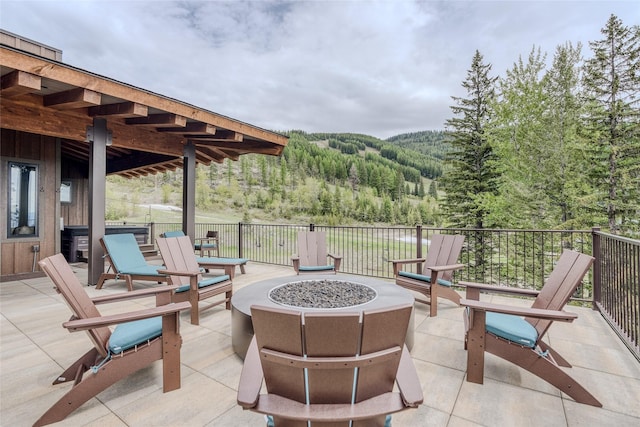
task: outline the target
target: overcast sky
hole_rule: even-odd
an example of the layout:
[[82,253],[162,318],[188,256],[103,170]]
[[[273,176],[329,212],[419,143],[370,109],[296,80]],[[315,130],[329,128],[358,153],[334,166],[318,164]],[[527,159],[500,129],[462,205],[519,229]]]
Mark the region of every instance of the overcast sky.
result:
[[279,131],[299,129],[311,132],[355,132],[384,138],[403,133],[444,128],[444,121],[451,116],[452,96],[466,96],[461,87],[476,48],[493,67],[493,76],[502,76],[522,55],[525,59],[535,44],[552,59],[556,47],[568,41],[583,44],[583,55],[590,56],[589,42],[603,38],[600,32],[613,12],[628,26],[640,24],[640,7],[637,0],[619,1],[412,1],[408,0],[366,1],[165,1],[102,1],[78,0],[22,1],[0,0],[0,28],[62,50],[65,63],[195,105],[267,129]]

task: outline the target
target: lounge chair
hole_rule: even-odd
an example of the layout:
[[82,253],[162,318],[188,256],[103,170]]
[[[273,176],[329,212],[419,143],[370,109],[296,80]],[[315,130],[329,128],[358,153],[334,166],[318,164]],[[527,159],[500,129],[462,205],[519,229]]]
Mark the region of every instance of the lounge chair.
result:
[[[540,292],[536,291],[466,282],[461,282],[466,288],[467,298],[461,300],[461,305],[469,308],[465,313],[465,347],[467,351],[467,381],[482,384],[484,375],[484,353],[488,352],[513,363],[525,369],[556,387],[580,403],[601,407],[601,403],[591,394],[560,367],[572,366],[543,340],[545,334],[554,321],[572,322],[578,316],[573,313],[562,311],[593,263],[593,257],[570,250],[565,250]],[[480,292],[491,292],[506,293],[519,296],[537,296],[530,309],[479,301]]]
[[[246,273],[245,267],[249,259],[245,258],[210,257],[203,257],[201,256],[196,258],[198,263],[207,273],[212,269],[223,269],[226,275],[229,275],[232,280],[235,275],[236,267],[239,267],[242,274]],[[167,238],[185,237],[185,234],[181,231],[170,231],[162,234],[162,237]],[[200,245],[195,243],[194,250],[200,250],[201,254],[209,249],[205,248],[203,252],[202,247],[202,243]]]
[[[362,315],[358,312],[306,312],[262,306],[251,306],[254,335],[245,358],[238,389],[238,404],[244,408],[267,415],[274,426],[307,426],[307,420],[313,425],[328,423],[332,426],[351,425],[382,426],[389,422],[389,414],[418,406],[423,400],[422,389],[410,355],[404,343],[413,305],[404,305],[386,309],[366,311]],[[260,394],[263,378],[266,384],[266,393]],[[394,383],[399,388],[394,392]]]
[[191,305],[191,324],[199,324],[199,301],[223,294],[223,299],[208,306],[214,306],[225,302],[225,308],[231,310],[230,302],[232,295],[232,281],[229,275],[209,277],[202,277],[201,267],[197,261],[190,238],[185,236],[170,238],[158,238],[156,242],[166,267],[161,273],[169,275],[169,284],[179,286],[174,297],[174,301],[189,301]]
[[[298,233],[298,253],[292,257],[293,266],[296,274],[311,273],[335,273],[339,271],[341,263],[342,257],[328,253],[326,247],[326,232],[314,231],[312,232],[302,232]],[[328,263],[328,258],[332,258],[332,263]]]
[[[425,295],[428,299],[415,298],[416,300],[430,305],[430,317],[437,316],[437,305],[438,298],[445,298],[459,305],[461,296],[452,288],[453,271],[464,268],[464,264],[457,264],[458,259],[465,239],[463,235],[449,235],[433,234],[426,258],[405,259],[392,261],[396,284],[405,288]],[[405,271],[400,268],[407,264],[417,264],[417,272]]]
[[[70,381],[74,384],[59,400],[36,421],[35,427],[61,421],[86,402],[113,384],[158,360],[163,360],[163,392],[180,389],[180,350],[182,341],[179,331],[179,311],[190,308],[188,303],[170,304],[172,294],[175,289],[167,286],[134,291],[91,299],[62,255],[58,254],[39,261],[39,265],[54,283],[56,291],[61,294],[73,313],[73,317],[62,325],[71,332],[86,330],[94,346],[55,379],[54,385]],[[101,316],[94,304],[113,302],[155,295],[158,306],[133,312]],[[109,325],[117,325],[112,333]]]
[[106,235],[99,240],[105,252],[105,257],[114,271],[113,273],[106,272],[101,274],[95,289],[101,289],[105,281],[111,279],[124,279],[129,291],[133,290],[132,280],[145,280],[159,282],[167,282],[167,276],[157,272],[165,266],[148,264],[141,251],[134,235],[130,233],[123,234],[112,234]]

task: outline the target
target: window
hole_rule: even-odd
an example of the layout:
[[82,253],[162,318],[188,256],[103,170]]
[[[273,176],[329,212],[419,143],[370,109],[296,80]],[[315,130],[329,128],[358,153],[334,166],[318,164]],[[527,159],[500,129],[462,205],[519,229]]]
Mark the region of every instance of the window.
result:
[[9,162],[8,196],[8,225],[7,236],[11,238],[18,237],[32,237],[38,235],[38,165],[13,162]]

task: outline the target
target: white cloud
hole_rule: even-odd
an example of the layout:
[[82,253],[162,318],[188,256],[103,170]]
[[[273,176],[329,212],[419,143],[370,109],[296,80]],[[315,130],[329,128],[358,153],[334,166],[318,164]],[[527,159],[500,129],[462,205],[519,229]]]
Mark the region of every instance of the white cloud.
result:
[[442,128],[450,115],[451,95],[463,96],[461,85],[477,48],[493,66],[494,75],[502,74],[521,56],[526,56],[535,44],[552,58],[555,47],[568,41],[584,43],[583,53],[588,54],[588,42],[601,38],[600,30],[613,12],[628,26],[640,23],[640,9],[634,1],[447,1],[194,1],[1,1],[0,6],[0,27],[63,50],[63,62],[202,107],[264,128],[278,130],[299,129],[324,132],[358,132],[385,138],[399,133]]

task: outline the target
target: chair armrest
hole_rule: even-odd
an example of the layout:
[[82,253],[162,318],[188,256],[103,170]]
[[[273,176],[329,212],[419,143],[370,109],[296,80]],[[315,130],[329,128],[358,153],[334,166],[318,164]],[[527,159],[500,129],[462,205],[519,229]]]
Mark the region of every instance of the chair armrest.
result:
[[213,243],[217,243],[218,239],[217,238],[209,237],[203,237],[199,238],[196,238],[194,239],[196,243],[199,242],[201,243],[199,244]]
[[183,271],[163,270],[158,270],[158,273],[167,275],[172,276],[183,276],[192,277],[201,274],[201,271]]
[[342,256],[330,254],[329,253],[326,255],[332,259],[333,259],[334,267],[335,271],[338,272],[340,268],[342,259]]
[[396,380],[403,402],[408,406],[413,407],[418,407],[424,400],[421,386],[418,375],[406,345],[404,345],[397,373]]
[[237,403],[245,409],[253,408],[257,405],[259,398],[260,391],[262,386],[263,374],[260,357],[255,336],[251,341],[245,357],[238,387]]
[[563,311],[511,306],[465,299],[460,299],[460,305],[468,307],[473,310],[478,311],[484,311],[536,318],[549,320],[571,322],[577,318],[577,314],[569,312]]
[[432,266],[430,266],[426,265],[423,267],[432,271],[439,271],[437,272],[446,271],[453,271],[461,269],[465,267],[465,265],[463,264],[454,264],[450,265]]
[[186,302],[174,303],[137,311],[97,317],[72,320],[63,323],[63,327],[75,332],[76,331],[91,329],[143,319],[176,313],[191,308],[191,303]]
[[335,255],[328,253],[327,256],[335,260],[341,260],[343,256]]
[[462,281],[458,283],[461,286],[466,287],[466,298],[468,299],[479,300],[479,295],[481,292],[490,293],[502,293],[514,295],[518,295],[536,297],[540,292],[536,290],[491,285],[472,282],[466,282]]
[[91,298],[94,304],[101,304],[124,300],[130,299],[147,297],[152,296],[156,296],[161,293],[170,292],[174,291],[180,286],[162,286],[153,288],[136,290],[129,292],[102,296]]
[[[427,260],[424,258],[416,258],[412,259],[405,259],[391,260],[391,261],[393,265],[394,276],[398,276],[399,271],[401,266],[405,264],[412,264],[423,263]],[[418,270],[421,271],[423,270]]]

